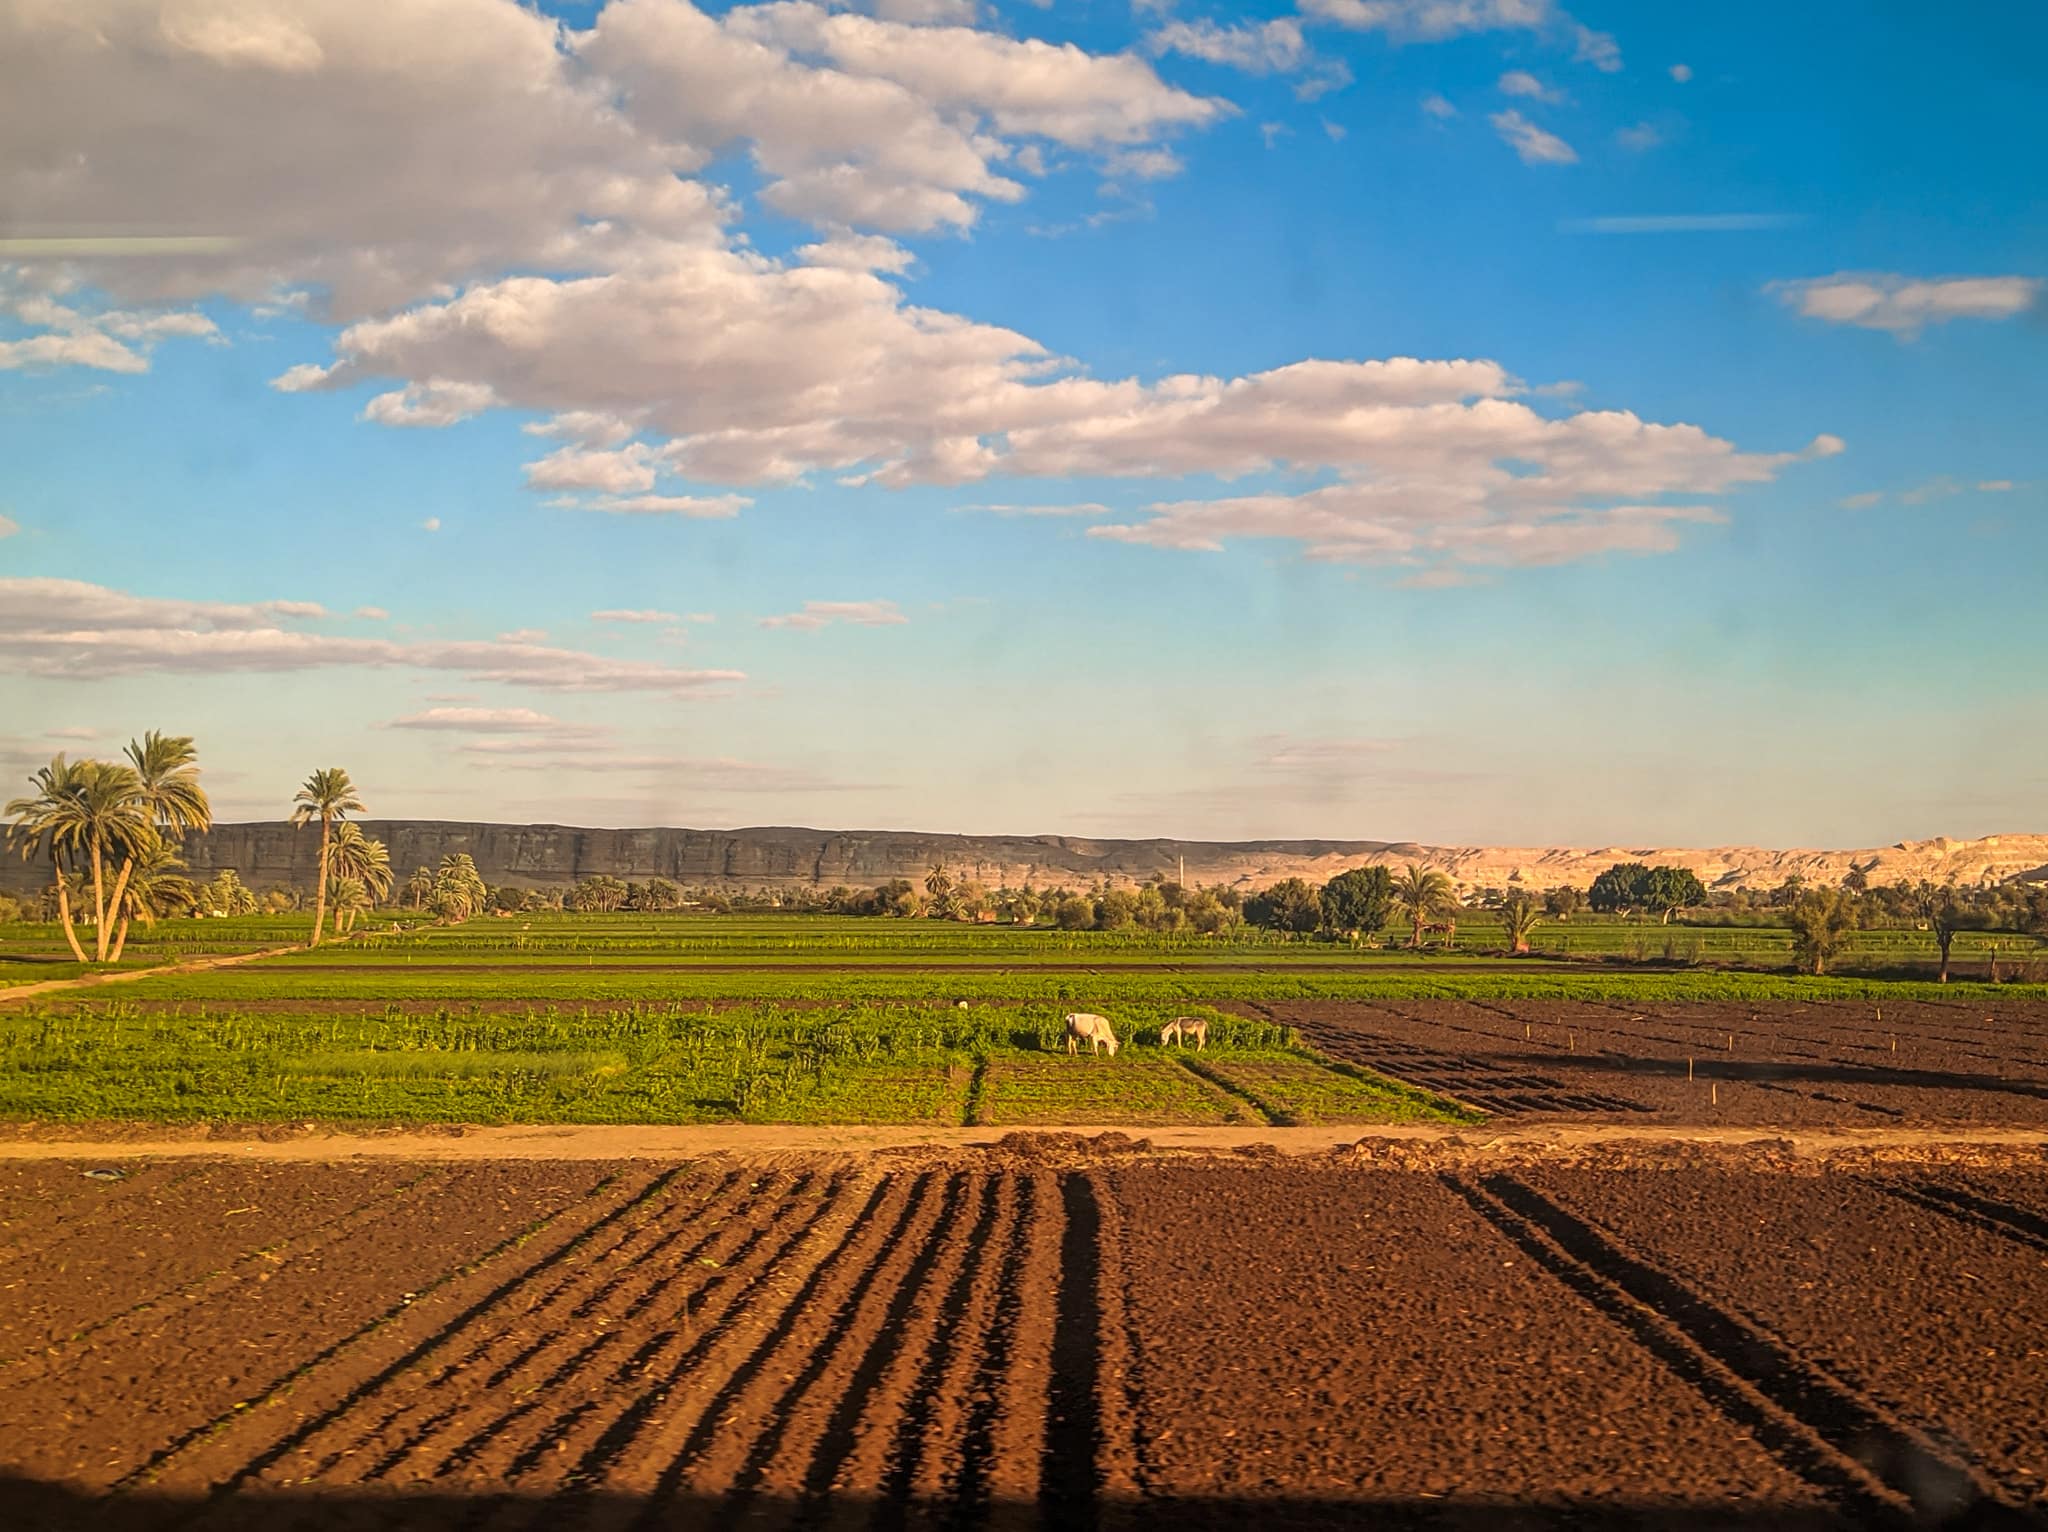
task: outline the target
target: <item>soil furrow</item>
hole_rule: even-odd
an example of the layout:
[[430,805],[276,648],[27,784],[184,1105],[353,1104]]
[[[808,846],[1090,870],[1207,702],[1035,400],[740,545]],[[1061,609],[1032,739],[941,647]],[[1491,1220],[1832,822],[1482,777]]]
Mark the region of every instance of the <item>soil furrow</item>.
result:
[[536,1501],[524,1523],[550,1527],[569,1519],[564,1508],[571,1499],[604,1489],[615,1466],[637,1451],[640,1437],[667,1404],[679,1380],[714,1363],[706,1359],[721,1355],[726,1332],[720,1328],[728,1315],[745,1316],[748,1299],[840,1208],[841,1177],[813,1198],[814,1177],[804,1177],[762,1225],[754,1227],[684,1301],[676,1323],[659,1328],[609,1374],[586,1382],[597,1406],[554,1434],[553,1452],[535,1454],[518,1477],[522,1495],[555,1495],[554,1499]]
[[1127,1278],[1108,1192],[1089,1174],[1072,1172],[1061,1175],[1058,1188],[1063,1219],[1047,1397],[1046,1426],[1039,1471],[1038,1510],[1046,1525],[1084,1529],[1096,1527],[1103,1492],[1117,1493],[1135,1482],[1137,1463],[1124,1460],[1123,1450],[1135,1436],[1119,1429],[1127,1424],[1130,1359],[1122,1295]]
[[1268,1102],[1249,1088],[1230,1078],[1220,1070],[1200,1060],[1183,1056],[1176,1061],[1213,1091],[1224,1097],[1235,1111],[1248,1109],[1255,1119],[1275,1126],[1291,1126],[1294,1122],[1292,1115]]
[[690,1247],[611,1329],[584,1346],[526,1401],[477,1434],[460,1463],[464,1479],[503,1479],[525,1497],[587,1487],[586,1458],[620,1422],[624,1405],[637,1399],[649,1376],[671,1368],[700,1326],[712,1326],[737,1302],[747,1283],[727,1281],[732,1270],[746,1271],[757,1250],[786,1244],[823,1213],[815,1172],[792,1180],[777,1173],[761,1177],[756,1187],[767,1190]]
[[[382,1443],[382,1455],[362,1470],[363,1479],[427,1480],[446,1476],[522,1416],[555,1406],[554,1389],[617,1338],[606,1327],[629,1320],[666,1281],[671,1267],[656,1265],[677,1243],[693,1236],[707,1221],[749,1206],[751,1176],[732,1172],[708,1189],[676,1226],[664,1225],[680,1170],[659,1184],[606,1248],[585,1251],[557,1284],[516,1316],[496,1316],[463,1357],[447,1359],[433,1376],[409,1381],[410,1401],[376,1425],[368,1439]],[[579,1346],[592,1315],[599,1314],[597,1338]]]
[[[731,1227],[712,1231],[644,1292],[635,1304],[609,1321],[622,1329],[606,1329],[576,1350],[539,1387],[525,1390],[527,1401],[483,1425],[438,1471],[445,1474],[460,1466],[466,1476],[507,1479],[526,1493],[559,1479],[551,1466],[589,1439],[609,1417],[604,1406],[622,1382],[629,1387],[648,1370],[647,1343],[605,1367],[606,1356],[633,1341],[635,1323],[657,1298],[673,1304],[678,1287],[683,1308],[691,1302],[692,1265],[741,1258],[775,1223],[737,1233]],[[796,1190],[779,1181],[771,1197],[763,1200],[781,1220],[802,1206]]]
[[2048,1218],[2004,1201],[1940,1183],[1923,1182],[1878,1182],[1884,1190],[1949,1217],[1989,1231],[2035,1252],[2048,1253]]
[[985,1483],[993,1505],[986,1524],[996,1532],[1018,1532],[1037,1525],[1047,1431],[1051,1412],[1050,1395],[1064,1224],[1058,1176],[1050,1172],[1033,1172],[1017,1177],[1022,1235],[1009,1243],[1014,1257],[1002,1277],[1020,1291],[1002,1386],[1002,1407],[993,1421]]
[[819,1218],[766,1261],[738,1297],[732,1322],[707,1335],[706,1342],[690,1349],[658,1387],[645,1389],[617,1430],[591,1450],[590,1468],[602,1470],[610,1497],[587,1504],[582,1521],[596,1532],[605,1532],[640,1520],[629,1497],[638,1497],[650,1519],[659,1522],[659,1506],[675,1496],[702,1444],[715,1433],[741,1374],[758,1374],[804,1306],[828,1281],[829,1273],[873,1243],[881,1226],[893,1222],[907,1199],[900,1180],[864,1171],[845,1176]]
[[[658,1174],[648,1171],[628,1176],[606,1176],[580,1198],[546,1212],[528,1226],[302,1362],[263,1395],[213,1421],[184,1447],[163,1454],[151,1467],[149,1481],[164,1488],[225,1495],[257,1482],[294,1483],[309,1478],[303,1462],[287,1462],[394,1381],[422,1365],[444,1346],[512,1298],[525,1284],[545,1278],[555,1266],[631,1211],[658,1185]],[[506,1270],[502,1258],[525,1256]],[[290,1407],[289,1420],[274,1413]]]
[[1718,1355],[1698,1347],[1674,1327],[1663,1323],[1660,1312],[1572,1255],[1479,1186],[1447,1174],[1441,1179],[1513,1244],[1629,1333],[1637,1342],[1784,1463],[1858,1517],[1874,1525],[1899,1524],[1908,1505],[1798,1417],[1781,1412],[1754,1391]]
[[986,1177],[960,1172],[947,1177],[935,1218],[920,1222],[901,1244],[916,1247],[892,1252],[887,1267],[846,1323],[792,1387],[776,1429],[762,1436],[736,1480],[736,1494],[727,1498],[726,1511],[756,1527],[775,1528],[813,1523],[837,1486],[841,1494],[871,1495],[875,1481],[857,1482],[848,1472],[862,1422],[870,1419],[878,1399],[901,1400],[890,1386],[919,1361],[916,1334],[929,1338],[930,1324],[918,1325],[919,1316],[928,1316],[964,1250],[964,1234],[978,1223],[987,1191]]
[[875,1326],[903,1272],[930,1239],[932,1229],[957,1196],[954,1177],[922,1173],[914,1179],[886,1233],[867,1242],[859,1256],[832,1272],[832,1280],[822,1281],[745,1380],[736,1376],[722,1405],[715,1404],[678,1487],[696,1496],[723,1495],[725,1514],[734,1520],[747,1519],[757,1487],[791,1434],[806,1424],[804,1406],[808,1393],[829,1375],[852,1339]]
[[1022,1276],[1037,1210],[1038,1182],[1026,1179],[1017,1188],[1019,1211],[1005,1245],[996,1302],[988,1324],[981,1332],[978,1363],[967,1393],[968,1407],[949,1495],[948,1527],[980,1526],[991,1520],[1000,1455],[998,1432],[1007,1412],[1026,1294]]
[[[1878,1480],[1917,1515],[1944,1520],[1963,1507],[1991,1499],[1990,1487],[1966,1464],[1947,1456],[1817,1363],[1803,1359],[1762,1330],[1617,1243],[1531,1187],[1509,1176],[1484,1177],[1473,1206],[1503,1208],[1536,1229],[1591,1279],[1660,1318],[1700,1354],[1746,1384],[1809,1437]],[[1819,1455],[1801,1452],[1810,1466],[1821,1466]]]
[[[929,1317],[929,1333],[915,1355],[915,1372],[904,1387],[901,1411],[893,1423],[882,1421],[862,1439],[854,1484],[873,1482],[879,1486],[879,1503],[873,1508],[872,1525],[879,1530],[921,1526],[943,1515],[947,1466],[955,1459],[965,1422],[967,1381],[973,1374],[977,1350],[1005,1276],[999,1253],[1019,1213],[1016,1178],[1003,1174],[987,1186],[957,1272]],[[832,1519],[834,1528],[849,1529],[871,1522],[864,1509],[846,1506]]]
[[937,1247],[934,1263],[893,1332],[893,1344],[869,1354],[880,1363],[870,1387],[842,1402],[806,1468],[793,1519],[796,1528],[851,1532],[854,1527],[902,1525],[908,1480],[892,1473],[906,1445],[913,1453],[923,1434],[923,1422],[947,1347],[960,1334],[960,1315],[976,1272],[990,1246],[1006,1202],[1007,1178],[976,1173],[968,1177],[968,1194]]

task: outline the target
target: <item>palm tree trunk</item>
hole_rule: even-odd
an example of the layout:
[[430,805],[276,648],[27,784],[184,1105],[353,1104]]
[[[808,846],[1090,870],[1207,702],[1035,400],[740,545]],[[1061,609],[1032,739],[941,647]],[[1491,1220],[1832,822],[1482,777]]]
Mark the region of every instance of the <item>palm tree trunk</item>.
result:
[[61,923],[68,943],[77,961],[82,965],[88,962],[75,930],[70,910],[68,893],[62,868],[53,864],[56,875],[56,888]]
[[[131,855],[124,859],[122,868],[117,876],[108,906],[110,915],[121,910],[123,897],[135,865],[135,858]],[[127,920],[117,918],[117,923],[125,930]],[[116,949],[109,960],[118,960],[118,943]]]
[[124,916],[118,923],[117,933],[111,954],[110,961],[117,964],[120,960],[124,949],[130,926],[130,919]]
[[316,948],[321,942],[326,907],[329,847],[329,819],[323,815],[321,822],[321,839],[319,852],[318,881],[316,893],[316,919],[310,945]]
[[92,864],[96,922],[95,933],[95,962],[106,962],[108,947],[108,910],[104,890],[102,848],[96,837],[92,847]]

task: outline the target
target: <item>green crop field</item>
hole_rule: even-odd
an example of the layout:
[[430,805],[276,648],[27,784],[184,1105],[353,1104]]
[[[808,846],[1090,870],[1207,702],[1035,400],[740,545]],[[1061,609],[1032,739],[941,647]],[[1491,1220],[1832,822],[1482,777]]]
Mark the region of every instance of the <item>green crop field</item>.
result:
[[[1318,1055],[1288,1029],[1218,1011],[1225,1002],[1398,997],[1606,999],[1640,1003],[1992,994],[1983,983],[1937,985],[1857,974],[1823,978],[1679,959],[1572,961],[1487,955],[1483,948],[1419,954],[1249,933],[1213,938],[790,916],[544,915],[439,926],[389,915],[347,940],[240,964],[20,998],[0,1008],[0,1115],[17,1119],[425,1122],[885,1122],[969,1125],[1361,1122],[1460,1118],[1456,1105]],[[305,916],[163,923],[132,941],[124,968],[173,963],[198,954],[257,952],[303,937]],[[1066,1056],[1059,1015],[1077,1007],[1111,1014],[1125,1045],[1115,1060]],[[51,927],[0,927],[0,964],[57,976]],[[1159,1025],[1179,1012],[1211,1017],[1212,1045],[1200,1056],[1158,1047]],[[1573,936],[1612,945],[1665,931],[1621,922],[1573,922]],[[1672,928],[1677,938],[1784,936],[1776,931]],[[2043,1000],[2048,985],[2006,983],[1994,993]]]
[[0,1013],[0,1112],[17,1118],[283,1121],[307,1118],[389,1122],[912,1122],[966,1124],[1288,1121],[1287,1107],[1263,1113],[1244,1091],[1218,1087],[1204,1071],[1250,1070],[1245,1078],[1314,1078],[1315,1121],[1460,1120],[1455,1105],[1361,1071],[1327,1066],[1287,1028],[1207,1011],[1212,1037],[1195,1070],[1157,1040],[1169,1008],[1127,1007],[1118,1017],[1124,1047],[1116,1058],[1066,1055],[1058,1007],[843,1004],[798,1010],[768,1005],[643,1004],[407,1014],[393,1005],[310,1012],[282,1007],[157,1006],[125,997],[69,1007],[21,1007]]

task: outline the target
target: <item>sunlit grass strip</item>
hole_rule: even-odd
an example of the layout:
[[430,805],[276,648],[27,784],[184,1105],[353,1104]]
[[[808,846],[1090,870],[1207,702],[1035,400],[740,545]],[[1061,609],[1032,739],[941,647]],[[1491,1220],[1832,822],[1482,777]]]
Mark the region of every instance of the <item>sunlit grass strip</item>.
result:
[[[1117,1014],[1125,1046],[1117,1059],[1068,1058],[1057,1007],[850,1004],[823,1010],[761,1006],[709,1009],[677,1002],[501,1012],[472,1008],[438,1014],[366,1009],[305,1016],[193,1005],[166,1011],[123,1000],[0,1014],[0,1115],[75,1121],[100,1118],[426,1122],[939,1122],[1045,1120],[1092,1122],[1219,1120],[1215,1100],[1157,1045],[1161,1024],[1182,1007],[1124,1007]],[[1210,1058],[1302,1062],[1312,1059],[1292,1027],[1212,1012]],[[1006,1076],[1037,1084],[1030,1108],[1002,1084]]]
[[1949,983],[1698,970],[1529,971],[1506,959],[1488,968],[1440,970],[1411,966],[1356,972],[1048,972],[1025,967],[978,972],[753,971],[697,974],[685,972],[494,972],[487,966],[453,973],[300,972],[267,959],[245,967],[197,975],[168,975],[123,986],[127,997],[143,1002],[230,1000],[383,1003],[585,1003],[729,1001],[837,1004],[860,1002],[982,1002],[1069,1003],[1092,1009],[1107,1004],[1393,998],[1618,1000],[1633,1003],[1997,998],[2036,1001],[2048,999],[2048,984]]

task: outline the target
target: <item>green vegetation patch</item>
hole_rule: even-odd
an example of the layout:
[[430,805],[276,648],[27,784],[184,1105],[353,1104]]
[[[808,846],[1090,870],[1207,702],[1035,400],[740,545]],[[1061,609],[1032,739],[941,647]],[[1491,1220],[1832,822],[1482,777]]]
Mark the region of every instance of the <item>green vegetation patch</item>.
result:
[[990,1064],[980,1115],[981,1125],[1000,1127],[1066,1124],[1145,1125],[1256,1123],[1266,1120],[1256,1111],[1228,1097],[1168,1057],[1145,1057],[1136,1048],[1125,1048],[1115,1059],[1099,1056],[1018,1057]]
[[[1115,1017],[1125,1045],[1116,1058],[1068,1057],[1058,1007],[854,1004],[812,1008],[654,1004],[421,1012],[363,1007],[315,1013],[143,1005],[127,998],[0,1011],[0,1115],[55,1120],[119,1119],[264,1121],[313,1119],[402,1122],[1162,1123],[1261,1120],[1260,1114],[1155,1046],[1173,1007],[1125,1007]],[[1322,1069],[1288,1026],[1210,1013],[1213,1056]],[[1408,1115],[1407,1103],[1389,1102],[1389,1116]]]
[[1477,1121],[1482,1115],[1444,1098],[1366,1070],[1316,1059],[1210,1058],[1207,1051],[1187,1057],[1186,1067],[1213,1078],[1219,1085],[1255,1103],[1269,1120],[1288,1125],[1412,1122]]

